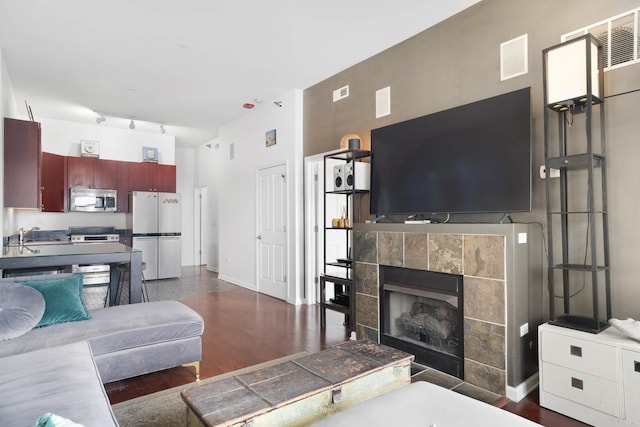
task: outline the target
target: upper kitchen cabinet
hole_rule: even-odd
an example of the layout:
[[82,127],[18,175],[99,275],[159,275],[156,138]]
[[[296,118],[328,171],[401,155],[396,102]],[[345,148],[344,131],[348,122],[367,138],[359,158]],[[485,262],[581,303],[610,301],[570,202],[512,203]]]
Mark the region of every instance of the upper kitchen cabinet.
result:
[[105,189],[116,189],[117,185],[117,161],[109,160],[104,160],[92,157],[67,157],[67,165],[68,187],[79,187]]
[[40,209],[40,166],[41,132],[40,123],[6,118],[4,122],[4,207]]
[[172,192],[176,191],[176,165],[169,165],[150,163],[129,163],[129,191],[149,191]]
[[50,153],[46,152],[42,152],[41,164],[42,202],[41,210],[45,212],[65,212],[67,204],[68,195],[66,182],[67,176],[67,162],[65,156]]
[[116,172],[117,208],[117,212],[123,212],[125,213],[129,211],[128,205],[129,205],[128,195],[129,189],[129,165],[132,163],[128,162],[118,161],[117,163]]
[[153,184],[156,191],[165,192],[176,192],[176,166],[174,165],[156,164],[154,169],[153,178]]

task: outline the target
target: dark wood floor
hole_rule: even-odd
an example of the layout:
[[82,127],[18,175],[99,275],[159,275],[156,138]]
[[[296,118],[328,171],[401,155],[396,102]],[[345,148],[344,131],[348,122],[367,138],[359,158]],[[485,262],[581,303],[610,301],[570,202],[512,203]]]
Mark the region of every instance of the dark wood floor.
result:
[[[342,323],[344,318],[337,313],[328,312],[326,331],[320,328],[320,314],[317,306],[295,306],[273,298],[235,286],[230,290],[208,293],[182,301],[201,314],[205,322],[205,330],[203,336],[203,358],[201,362],[201,378],[203,379],[302,351],[315,352],[348,340],[348,332]],[[104,385],[112,404],[194,381],[194,368],[180,367]],[[537,390],[519,403],[509,402],[502,408],[549,427],[577,427],[586,425],[540,407],[537,400]],[[192,274],[210,281],[213,274],[197,267]]]

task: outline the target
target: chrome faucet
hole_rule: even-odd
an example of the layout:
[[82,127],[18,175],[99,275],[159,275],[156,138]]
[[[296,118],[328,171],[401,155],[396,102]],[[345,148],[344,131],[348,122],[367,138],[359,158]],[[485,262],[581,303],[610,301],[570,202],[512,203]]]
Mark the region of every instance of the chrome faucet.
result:
[[25,230],[22,226],[19,230],[18,235],[18,239],[19,245],[23,245],[24,243],[24,239],[25,235],[33,231],[41,230],[40,229],[40,227],[35,226]]

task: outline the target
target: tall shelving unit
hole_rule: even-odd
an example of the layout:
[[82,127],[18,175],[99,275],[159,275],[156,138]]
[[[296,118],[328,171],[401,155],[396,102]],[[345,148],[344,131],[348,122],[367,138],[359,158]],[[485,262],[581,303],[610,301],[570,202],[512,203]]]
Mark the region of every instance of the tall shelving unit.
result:
[[[610,271],[605,146],[605,110],[602,47],[595,38],[588,34],[543,50],[544,82],[544,114],[547,222],[548,232],[548,278],[551,324],[598,334],[608,326],[607,320],[611,318]],[[551,179],[553,170],[559,171],[559,179]],[[584,125],[584,138],[580,138],[580,125]],[[551,124],[555,115],[556,128]]]
[[[362,161],[370,156],[370,151],[349,149],[327,154],[324,158],[324,166],[325,176],[332,176],[334,185],[328,187],[326,178],[324,184],[324,261],[323,272],[320,276],[320,290],[321,324],[324,329],[326,325],[326,310],[332,310],[345,314],[345,323],[351,331],[355,331],[355,286],[352,254],[353,248],[353,222],[360,222],[359,196],[368,193],[368,185],[364,188],[358,188],[362,178],[368,182],[368,176],[364,177],[358,175],[359,171],[355,164]],[[336,215],[328,212],[328,198],[338,198],[343,204],[347,223],[332,224]],[[338,234],[337,241],[341,242],[338,246],[335,256],[328,254],[327,247],[328,238],[330,234]],[[334,166],[338,166],[340,171],[337,177],[334,172]],[[350,165],[354,166],[347,175],[344,171]],[[336,179],[340,179],[342,186],[335,185]],[[330,285],[332,289],[332,296],[327,295]]]

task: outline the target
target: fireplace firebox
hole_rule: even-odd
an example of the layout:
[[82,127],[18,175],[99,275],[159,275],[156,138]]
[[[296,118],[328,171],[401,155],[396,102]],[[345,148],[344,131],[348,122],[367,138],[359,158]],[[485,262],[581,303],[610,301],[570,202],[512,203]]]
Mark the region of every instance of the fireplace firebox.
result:
[[380,342],[414,355],[416,362],[460,378],[464,378],[464,351],[463,276],[459,275],[381,265],[379,269],[380,297],[380,317],[381,327]]

